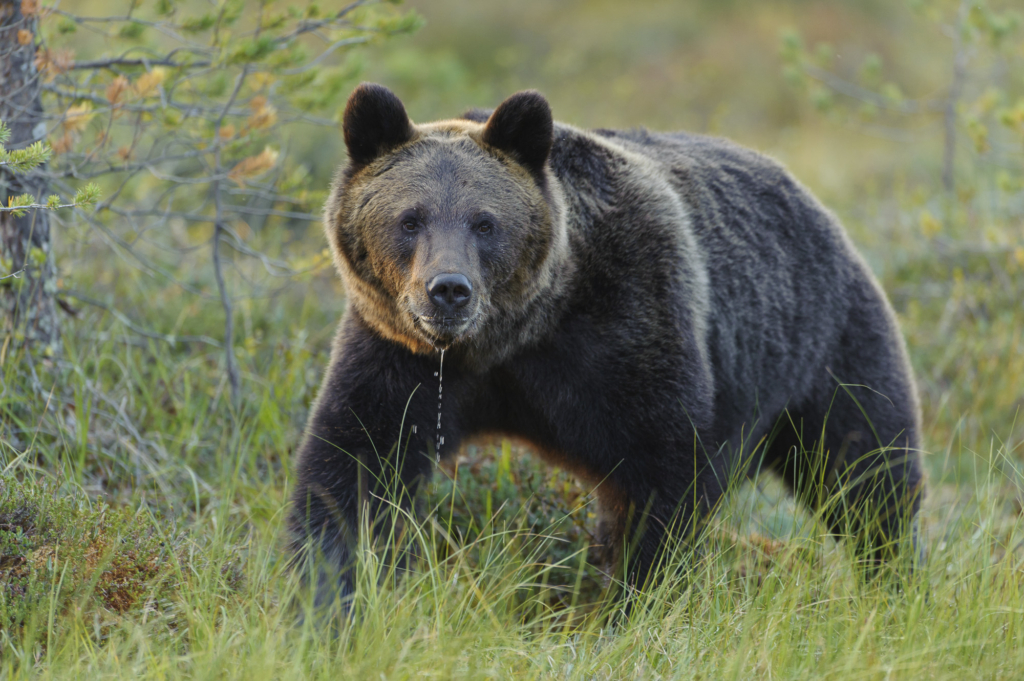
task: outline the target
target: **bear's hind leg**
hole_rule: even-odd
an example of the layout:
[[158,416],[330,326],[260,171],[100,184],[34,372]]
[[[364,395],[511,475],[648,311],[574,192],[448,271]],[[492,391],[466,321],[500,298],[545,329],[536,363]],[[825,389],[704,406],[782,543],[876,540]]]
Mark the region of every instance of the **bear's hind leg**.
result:
[[766,454],[766,464],[778,472],[801,501],[824,518],[831,533],[855,542],[856,552],[872,568],[898,555],[901,539],[908,534],[916,548],[916,515],[920,505],[923,483],[913,397],[910,392],[890,389],[889,394],[874,390],[866,383],[840,383],[830,376],[831,393],[821,390],[816,398],[786,412],[780,417]]

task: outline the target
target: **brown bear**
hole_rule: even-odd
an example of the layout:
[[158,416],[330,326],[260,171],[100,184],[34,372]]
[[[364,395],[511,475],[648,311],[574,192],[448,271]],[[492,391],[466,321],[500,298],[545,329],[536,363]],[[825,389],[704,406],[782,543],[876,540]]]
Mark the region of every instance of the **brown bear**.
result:
[[[379,530],[380,509],[396,501],[404,505],[440,456],[450,455],[471,435],[500,434],[530,441],[542,456],[596,487],[606,541],[632,585],[643,586],[670,538],[687,536],[720,500],[731,479],[773,469],[836,535],[850,537],[870,560],[893,556],[903,534],[911,534],[923,487],[918,400],[904,344],[886,296],[835,218],[776,161],[721,139],[691,134],[579,129],[553,121],[549,103],[535,90],[512,95],[492,112],[472,111],[461,118],[414,126],[396,95],[382,85],[362,84],[350,95],[342,120],[349,161],[338,175],[324,213],[326,233],[349,298],[299,454],[290,526],[298,558],[318,558],[318,601],[352,591],[352,549],[361,521]],[[443,357],[443,394],[434,393]]]

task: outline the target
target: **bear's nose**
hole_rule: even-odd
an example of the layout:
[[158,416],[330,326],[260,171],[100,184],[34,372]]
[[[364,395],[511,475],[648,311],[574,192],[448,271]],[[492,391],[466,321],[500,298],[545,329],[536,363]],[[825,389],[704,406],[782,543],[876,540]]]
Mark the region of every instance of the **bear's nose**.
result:
[[458,273],[444,273],[434,277],[426,285],[427,293],[430,300],[442,310],[446,312],[453,312],[469,303],[472,295],[472,285],[466,276]]

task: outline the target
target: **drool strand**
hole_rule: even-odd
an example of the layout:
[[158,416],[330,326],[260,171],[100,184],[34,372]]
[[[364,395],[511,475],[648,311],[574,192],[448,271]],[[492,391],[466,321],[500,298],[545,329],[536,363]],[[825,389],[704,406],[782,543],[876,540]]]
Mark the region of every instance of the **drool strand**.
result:
[[440,355],[440,362],[439,371],[433,374],[439,378],[438,389],[438,402],[437,406],[438,410],[437,419],[435,446],[436,463],[440,463],[440,453],[441,447],[444,443],[444,438],[441,433],[442,398],[443,382],[443,362],[445,349],[442,349]]

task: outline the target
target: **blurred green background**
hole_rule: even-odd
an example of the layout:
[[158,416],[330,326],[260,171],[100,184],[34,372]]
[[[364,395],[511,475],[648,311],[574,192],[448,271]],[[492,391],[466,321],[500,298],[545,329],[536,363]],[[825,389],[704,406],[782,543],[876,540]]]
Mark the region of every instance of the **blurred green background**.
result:
[[406,4],[426,18],[425,26],[416,34],[371,51],[366,76],[388,84],[402,97],[415,121],[456,116],[468,106],[492,107],[517,89],[536,88],[549,98],[557,119],[582,127],[647,127],[659,130],[681,129],[726,136],[780,158],[811,188],[830,201],[848,201],[864,191],[864,185],[887,186],[898,176],[927,181],[937,159],[940,136],[914,133],[937,122],[925,120],[895,134],[829,123],[783,81],[780,35],[797,29],[808,43],[829,42],[838,74],[855,77],[868,54],[882,57],[891,78],[907,85],[909,96],[929,95],[946,87],[952,64],[952,43],[906,3],[838,0],[639,2],[525,0],[515,3],[460,2],[455,0],[412,0]]

